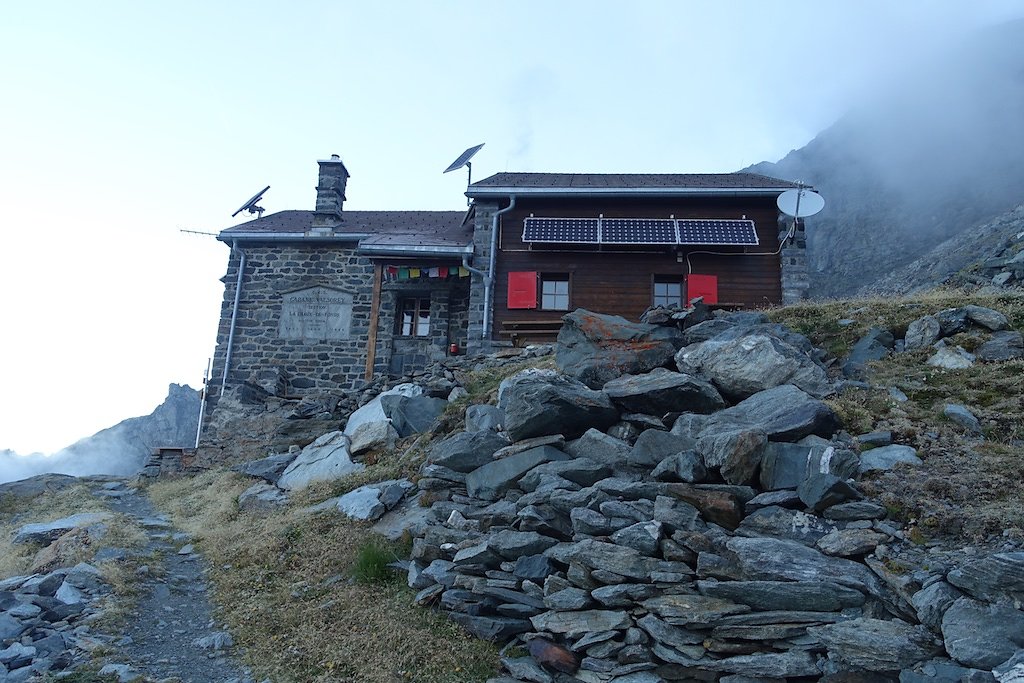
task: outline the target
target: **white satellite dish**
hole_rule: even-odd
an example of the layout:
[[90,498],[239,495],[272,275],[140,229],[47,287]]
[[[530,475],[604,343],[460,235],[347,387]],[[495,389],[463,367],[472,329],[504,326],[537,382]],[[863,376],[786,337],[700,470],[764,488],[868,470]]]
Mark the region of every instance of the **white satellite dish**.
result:
[[782,213],[795,218],[802,218],[812,216],[820,212],[825,207],[825,202],[821,195],[809,188],[801,187],[802,188],[787,191],[780,194],[777,200],[777,206]]

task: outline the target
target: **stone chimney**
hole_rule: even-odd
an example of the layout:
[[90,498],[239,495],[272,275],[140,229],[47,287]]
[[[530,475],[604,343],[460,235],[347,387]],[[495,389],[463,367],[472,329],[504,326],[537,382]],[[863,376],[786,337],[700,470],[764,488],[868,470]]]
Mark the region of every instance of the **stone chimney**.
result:
[[333,153],[330,159],[319,160],[319,181],[316,188],[317,195],[312,227],[333,227],[341,223],[342,210],[349,173],[338,155]]

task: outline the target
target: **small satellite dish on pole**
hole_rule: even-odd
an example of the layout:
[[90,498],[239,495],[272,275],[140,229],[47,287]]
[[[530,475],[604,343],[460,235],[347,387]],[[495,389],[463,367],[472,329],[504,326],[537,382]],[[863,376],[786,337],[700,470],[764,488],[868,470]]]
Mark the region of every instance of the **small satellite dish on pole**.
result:
[[825,207],[825,202],[821,195],[802,185],[797,189],[789,190],[780,194],[777,200],[777,206],[781,212],[794,218],[802,218],[812,216],[820,212]]
[[[452,172],[466,166],[468,171],[467,182],[467,189],[471,182],[472,168],[471,159],[486,143],[482,143],[473,147],[467,149],[451,164],[447,167],[443,173]],[[466,204],[470,203],[468,199]]]
[[265,210],[264,208],[257,206],[257,202],[261,200],[265,192],[271,188],[267,186],[251,198],[232,214],[232,218],[243,211],[248,211],[249,214],[258,214],[258,218],[261,218]]

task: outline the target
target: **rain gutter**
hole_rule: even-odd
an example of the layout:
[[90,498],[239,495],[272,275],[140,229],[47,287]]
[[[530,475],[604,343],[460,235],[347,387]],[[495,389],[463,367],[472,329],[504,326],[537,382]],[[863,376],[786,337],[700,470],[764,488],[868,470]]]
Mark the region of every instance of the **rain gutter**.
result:
[[232,240],[231,247],[233,251],[237,251],[240,256],[237,275],[235,292],[229,328],[229,334],[226,347],[224,367],[219,396],[223,396],[230,368],[232,354],[233,340],[235,332],[241,292],[246,261],[246,253],[238,248],[237,240]]
[[496,211],[492,216],[488,270],[484,277],[483,328],[481,338],[487,340],[491,339],[491,322],[493,318],[492,307],[492,298],[494,282],[494,276],[496,261],[497,237],[500,217],[514,209],[516,205],[516,194],[509,194],[510,203],[506,208]]

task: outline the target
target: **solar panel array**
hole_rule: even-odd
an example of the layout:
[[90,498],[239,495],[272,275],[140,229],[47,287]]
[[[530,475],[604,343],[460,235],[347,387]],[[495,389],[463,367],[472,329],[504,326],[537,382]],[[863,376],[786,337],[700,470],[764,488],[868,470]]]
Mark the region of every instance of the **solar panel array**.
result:
[[666,219],[644,218],[567,218],[529,217],[524,220],[523,242],[566,244],[659,244],[742,246],[755,246],[759,244],[754,222],[747,219]]
[[523,238],[524,242],[563,243],[575,243],[598,244],[598,236],[599,218],[538,218],[530,217],[525,220]]
[[600,242],[604,244],[677,244],[677,239],[675,221],[670,219],[630,218],[601,219]]
[[679,231],[679,244],[698,245],[758,245],[758,240],[753,221],[749,220],[687,219],[677,220]]

